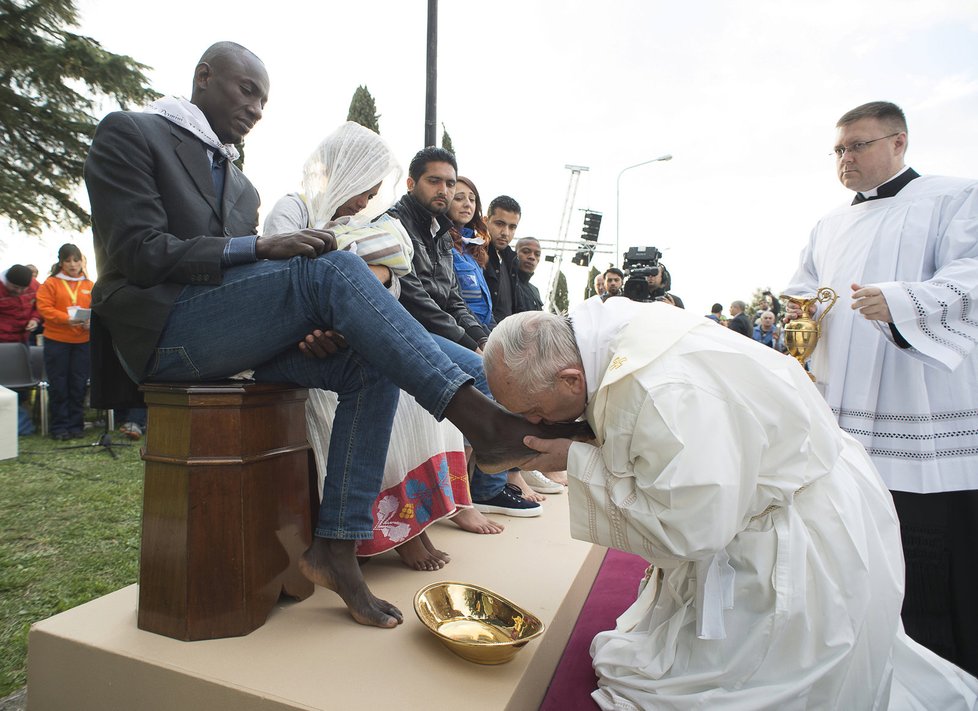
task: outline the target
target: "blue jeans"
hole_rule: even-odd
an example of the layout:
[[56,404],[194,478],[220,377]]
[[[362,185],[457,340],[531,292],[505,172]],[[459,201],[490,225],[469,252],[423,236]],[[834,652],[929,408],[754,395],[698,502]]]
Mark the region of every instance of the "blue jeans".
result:
[[[439,419],[459,388],[473,379],[452,363],[418,323],[392,297],[357,256],[347,252],[331,252],[313,259],[267,260],[227,269],[219,286],[186,286],[172,309],[146,376],[146,380],[177,381],[221,379],[253,367],[257,381],[294,383],[304,387],[332,390],[339,395],[327,459],[323,499],[315,535],[335,539],[365,539],[373,536],[372,504],[380,489],[399,388],[413,395],[426,410]],[[343,334],[351,347],[323,360],[301,354],[296,345],[314,329],[332,329]]]
[[[451,360],[467,374],[474,378],[474,386],[488,397],[492,398],[486,379],[482,357],[465,347],[438,335],[431,334],[434,341]],[[476,467],[470,482],[470,491],[472,499],[479,502],[486,501],[497,495],[504,487],[507,482],[507,472],[489,474]]]
[[114,418],[117,424],[132,423],[137,425],[145,431],[147,424],[147,409],[143,407],[137,407],[125,409],[114,409]]
[[44,342],[43,356],[49,387],[48,397],[50,418],[50,431],[52,435],[82,432],[84,427],[84,404],[90,370],[90,358],[89,343],[69,343],[57,341],[47,338]]

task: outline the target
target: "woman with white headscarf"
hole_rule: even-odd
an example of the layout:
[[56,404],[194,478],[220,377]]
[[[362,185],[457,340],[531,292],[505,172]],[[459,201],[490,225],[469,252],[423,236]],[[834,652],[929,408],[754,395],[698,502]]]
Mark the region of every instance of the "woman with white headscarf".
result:
[[[386,215],[371,223],[364,215],[369,202],[379,193],[383,181],[391,175],[393,184],[399,181],[401,170],[389,147],[376,133],[356,123],[346,122],[323,141],[305,164],[302,182],[303,192],[289,194],[279,200],[265,220],[262,234],[272,235],[310,228],[328,227],[336,236],[339,249],[351,249],[364,258],[378,277],[397,296],[399,283],[396,277],[409,271],[414,247],[398,221]],[[395,548],[407,566],[420,570],[438,570],[448,562],[449,556],[434,547],[424,529],[433,522],[471,507],[462,435],[449,421],[439,422],[421,408],[411,396],[402,391],[389,446],[382,489],[374,504],[374,538],[357,542],[357,556],[371,556]],[[315,455],[322,495],[330,432],[337,399],[333,392],[311,389],[307,403],[307,435]]]

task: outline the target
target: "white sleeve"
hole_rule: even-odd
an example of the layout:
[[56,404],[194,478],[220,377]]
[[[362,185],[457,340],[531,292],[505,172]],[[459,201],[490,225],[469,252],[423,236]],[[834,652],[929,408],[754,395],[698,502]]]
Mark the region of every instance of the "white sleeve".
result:
[[784,288],[783,293],[795,296],[810,296],[815,295],[819,287],[819,279],[813,257],[813,249],[815,234],[814,229],[800,255],[799,265],[788,286]]
[[295,193],[286,195],[277,201],[263,222],[262,231],[264,237],[291,233],[308,228],[308,212],[303,202]]
[[[931,366],[952,371],[972,353],[978,343],[978,187],[973,186],[949,200],[935,229],[939,231],[934,252],[935,268],[932,278],[918,282],[890,282],[875,284],[884,294],[895,326],[912,348],[904,350],[907,354]],[[885,337],[892,339],[887,324],[876,324]]]
[[766,445],[765,431],[746,407],[689,384],[675,383],[658,387],[646,397],[637,415],[623,410],[608,417],[603,447],[574,442],[570,449],[568,463],[572,517],[572,536],[638,554],[658,565],[670,567],[683,560],[703,560],[726,547],[744,525],[757,485],[761,453]]

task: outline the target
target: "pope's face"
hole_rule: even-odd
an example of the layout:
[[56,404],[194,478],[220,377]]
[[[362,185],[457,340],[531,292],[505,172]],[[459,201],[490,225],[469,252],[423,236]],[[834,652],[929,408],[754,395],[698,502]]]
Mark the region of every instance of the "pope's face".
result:
[[869,143],[859,152],[846,150],[842,156],[836,159],[838,177],[845,187],[854,191],[865,191],[877,187],[897,173],[903,166],[903,158],[906,145],[906,133],[899,132],[892,136],[894,130],[892,126],[873,118],[864,118],[837,129],[836,147],[850,147],[858,143]]
[[512,372],[499,368],[493,368],[487,375],[489,387],[496,401],[512,413],[522,416],[533,424],[546,423],[568,422],[576,420],[584,412],[586,405],[586,383],[583,370],[579,368],[566,368],[559,373],[556,384],[545,392],[529,395],[525,387],[513,376]]

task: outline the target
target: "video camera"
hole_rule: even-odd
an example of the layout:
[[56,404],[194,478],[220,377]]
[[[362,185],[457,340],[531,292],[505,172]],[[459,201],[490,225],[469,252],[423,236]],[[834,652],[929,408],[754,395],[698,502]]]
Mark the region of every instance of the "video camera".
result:
[[623,263],[623,271],[627,278],[623,286],[622,295],[632,300],[640,302],[651,302],[656,300],[652,297],[647,278],[657,276],[660,271],[659,263],[662,253],[654,247],[632,247],[626,252]]

